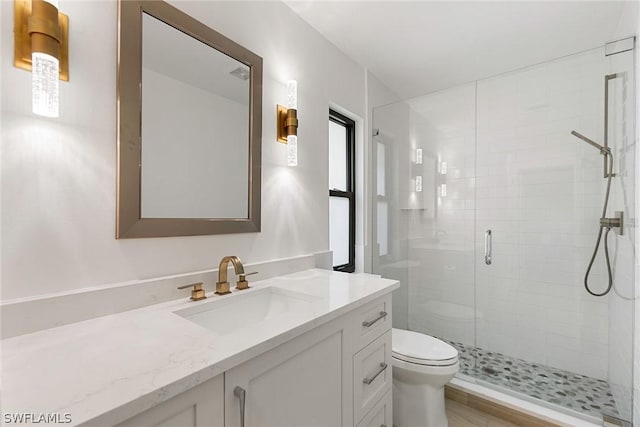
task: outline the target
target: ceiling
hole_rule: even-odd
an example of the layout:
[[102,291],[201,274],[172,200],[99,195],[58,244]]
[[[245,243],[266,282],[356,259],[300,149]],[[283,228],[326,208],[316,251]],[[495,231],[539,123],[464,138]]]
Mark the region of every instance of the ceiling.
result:
[[512,1],[341,1],[285,0],[289,7],[341,50],[365,67],[402,98],[413,97],[601,46],[614,38],[625,4],[620,1],[542,1],[534,2]]

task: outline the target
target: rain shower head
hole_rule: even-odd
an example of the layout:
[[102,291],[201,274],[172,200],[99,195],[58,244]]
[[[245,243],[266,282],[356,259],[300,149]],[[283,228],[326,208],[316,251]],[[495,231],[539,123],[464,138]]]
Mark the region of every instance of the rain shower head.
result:
[[604,155],[609,154],[611,153],[610,149],[601,145],[590,139],[582,135],[574,130],[575,131],[571,131],[571,134],[584,141],[591,145],[600,151],[600,153]]

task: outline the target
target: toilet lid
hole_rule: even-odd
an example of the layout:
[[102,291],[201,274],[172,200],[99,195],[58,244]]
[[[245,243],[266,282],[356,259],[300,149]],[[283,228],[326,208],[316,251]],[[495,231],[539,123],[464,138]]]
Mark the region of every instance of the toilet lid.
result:
[[394,328],[392,332],[392,354],[395,358],[409,362],[423,365],[438,366],[442,366],[455,364],[458,359],[458,352],[454,347],[438,339],[422,333],[398,329]]

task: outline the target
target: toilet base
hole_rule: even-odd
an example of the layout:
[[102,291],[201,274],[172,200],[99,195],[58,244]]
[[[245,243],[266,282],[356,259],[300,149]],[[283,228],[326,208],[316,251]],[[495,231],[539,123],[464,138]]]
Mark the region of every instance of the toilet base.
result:
[[444,387],[431,387],[424,384],[412,384],[394,380],[393,383],[393,424],[397,427],[448,427],[448,421],[445,410],[445,406]]

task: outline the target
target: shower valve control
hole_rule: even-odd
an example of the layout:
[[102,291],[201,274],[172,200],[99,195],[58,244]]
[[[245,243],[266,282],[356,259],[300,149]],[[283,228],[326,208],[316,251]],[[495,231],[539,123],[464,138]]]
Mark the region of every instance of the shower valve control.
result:
[[617,229],[614,231],[621,236],[623,233],[623,219],[624,213],[621,211],[616,211],[615,214],[616,216],[612,218],[600,218],[600,225],[609,229],[613,228]]

